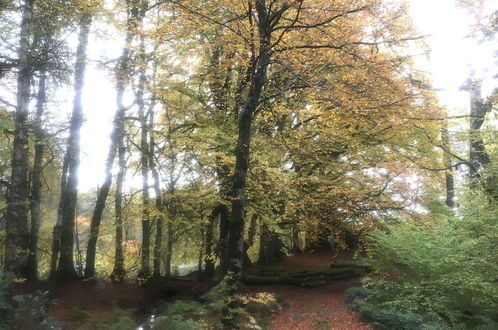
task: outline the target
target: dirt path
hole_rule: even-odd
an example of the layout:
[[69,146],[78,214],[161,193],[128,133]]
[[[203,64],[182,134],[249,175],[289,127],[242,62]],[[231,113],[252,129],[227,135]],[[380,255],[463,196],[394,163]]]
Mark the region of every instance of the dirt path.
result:
[[[283,308],[274,315],[272,325],[272,330],[328,330],[374,330],[371,326],[364,323],[352,312],[348,309],[344,302],[346,288],[359,285],[359,279],[334,281],[327,285],[315,288],[304,288],[284,285],[266,286],[252,286],[248,289],[253,292],[271,292],[281,299]],[[288,257],[275,266],[290,269],[308,269],[328,267],[335,260],[351,260],[351,256],[347,254],[342,254],[338,256],[325,252],[306,254]]]

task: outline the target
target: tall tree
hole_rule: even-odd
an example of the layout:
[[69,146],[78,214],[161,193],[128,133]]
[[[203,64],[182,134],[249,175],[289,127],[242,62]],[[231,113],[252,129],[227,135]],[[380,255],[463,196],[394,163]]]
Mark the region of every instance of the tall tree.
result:
[[31,200],[30,204],[31,218],[30,231],[29,254],[27,261],[27,268],[26,270],[28,279],[33,280],[38,280],[38,260],[37,256],[38,240],[38,236],[41,220],[41,196],[42,182],[43,160],[45,145],[45,135],[42,127],[42,123],[46,98],[46,85],[47,73],[42,69],[39,76],[36,110],[33,127],[35,139],[35,153],[33,161],[31,184]]
[[146,112],[144,98],[146,79],[145,42],[143,35],[140,38],[140,43],[138,51],[138,66],[139,76],[136,96],[136,100],[138,107],[138,112],[140,124],[140,158],[142,181],[142,237],[141,260],[141,266],[138,276],[141,278],[146,278],[150,276],[150,242],[151,230],[150,226],[151,222],[149,183],[150,158],[149,143],[148,138],[149,134],[148,115]]
[[[164,221],[163,217],[164,205],[162,199],[162,192],[160,186],[160,178],[155,159],[155,144],[156,144],[153,130],[151,130],[149,134],[149,165],[152,173],[155,198],[155,208],[156,214],[155,218],[156,224],[156,231],[153,260],[153,277],[161,277],[161,255],[163,235],[163,227]],[[150,119],[150,126],[152,126],[154,122],[154,114],[151,110]]]
[[125,158],[126,148],[122,138],[118,143],[118,172],[116,180],[115,201],[115,248],[114,267],[111,276],[111,280],[115,283],[120,283],[124,281],[125,272],[124,265],[123,238],[123,208],[122,204],[123,196],[123,186],[126,168],[126,162]]
[[[244,237],[244,223],[246,200],[246,183],[249,164],[251,137],[251,128],[266,80],[268,68],[271,57],[271,46],[272,30],[279,22],[284,12],[289,8],[289,4],[285,4],[280,8],[272,13],[267,6],[266,1],[262,0],[255,0],[255,8],[258,18],[256,25],[259,37],[259,49],[251,79],[248,94],[242,109],[239,114],[238,125],[238,137],[236,151],[236,161],[232,186],[232,204],[229,234],[229,246],[230,256],[229,271],[233,272],[235,278],[240,279],[242,275],[242,270]],[[252,21],[252,12],[249,19]]]
[[78,37],[78,45],[76,55],[75,69],[74,88],[75,93],[66,152],[64,157],[67,162],[67,178],[64,179],[65,185],[61,190],[61,221],[60,244],[60,255],[57,270],[58,275],[61,280],[72,280],[78,277],[74,267],[74,231],[78,186],[78,170],[80,163],[80,133],[83,122],[83,116],[82,97],[86,67],[88,42],[92,17],[91,13],[84,13],[81,19]]
[[17,103],[15,117],[15,125],[11,167],[11,173],[6,220],[5,257],[5,270],[21,276],[25,275],[29,247],[28,214],[29,197],[28,186],[28,129],[27,120],[29,111],[30,95],[30,88],[32,77],[32,71],[30,53],[30,40],[34,0],[25,0],[22,4],[22,15],[17,63]]

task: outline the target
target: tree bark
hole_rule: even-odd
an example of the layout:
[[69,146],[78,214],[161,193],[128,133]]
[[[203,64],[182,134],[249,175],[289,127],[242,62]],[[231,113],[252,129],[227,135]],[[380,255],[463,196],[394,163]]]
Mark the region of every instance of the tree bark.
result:
[[15,115],[15,126],[11,165],[11,174],[10,187],[7,202],[4,270],[19,276],[24,276],[26,271],[26,264],[28,256],[29,244],[28,217],[29,196],[28,187],[28,128],[27,119],[29,111],[30,93],[30,86],[32,78],[32,72],[30,62],[30,39],[34,0],[25,0],[22,6],[22,17],[18,55],[17,78],[17,103]]
[[46,73],[43,69],[40,74],[37,99],[36,112],[33,128],[35,139],[35,153],[33,163],[31,183],[31,201],[30,205],[31,213],[31,221],[30,234],[29,251],[26,273],[28,280],[34,281],[38,279],[38,260],[37,255],[38,235],[41,219],[41,199],[42,177],[42,164],[45,144],[44,143],[44,133],[41,125],[43,117],[46,98]]
[[136,96],[137,103],[138,107],[141,130],[140,150],[141,156],[142,193],[142,236],[141,259],[141,267],[137,277],[141,278],[146,278],[150,277],[150,223],[149,178],[149,157],[148,132],[147,117],[145,113],[144,94],[146,80],[144,54],[144,40],[141,36],[139,51],[139,70],[140,74]]
[[455,205],[455,188],[452,163],[452,158],[450,154],[451,150],[450,138],[447,126],[447,122],[445,122],[444,127],[441,132],[442,142],[444,150],[443,161],[446,169],[445,173],[446,193],[446,198],[445,202],[448,207],[453,208]]
[[292,253],[301,253],[302,251],[301,243],[299,235],[299,225],[296,223],[292,225]]
[[170,278],[171,274],[171,265],[172,257],[173,249],[172,251],[173,245],[173,224],[171,219],[168,219],[167,228],[167,247],[165,257],[165,266],[164,264],[165,270],[165,276]]
[[246,190],[247,172],[249,164],[251,136],[251,128],[255,113],[258,106],[264,84],[266,83],[267,72],[270,60],[270,50],[271,28],[265,1],[261,0],[256,0],[256,10],[258,14],[258,26],[260,42],[259,54],[255,71],[250,86],[249,92],[239,117],[238,126],[238,139],[236,151],[236,161],[234,174],[232,184],[232,205],[230,222],[229,243],[229,270],[236,280],[240,280],[242,276],[242,270],[244,237],[244,224],[246,197]]
[[246,100],[238,118],[238,138],[236,150],[236,161],[232,184],[232,193],[231,212],[228,244],[229,248],[229,262],[226,280],[229,298],[223,309],[222,323],[224,328],[237,328],[236,319],[236,313],[237,302],[235,298],[238,289],[238,285],[243,276],[244,232],[244,224],[246,201],[246,189],[247,173],[249,165],[251,136],[251,128],[267,76],[268,67],[270,62],[271,36],[271,29],[278,21],[271,20],[265,0],[255,0],[255,8],[258,16],[259,52]]
[[219,204],[219,214],[220,218],[219,227],[219,241],[217,249],[217,254],[220,260],[219,274],[222,276],[225,274],[228,268],[229,258],[228,241],[230,220],[228,207],[224,204]]
[[214,247],[213,236],[215,219],[217,218],[216,206],[212,211],[208,218],[207,226],[206,226],[204,238],[204,249],[203,247],[204,255],[204,262],[205,266],[203,274],[205,278],[212,278],[215,272],[214,261],[215,261],[213,253]]
[[[228,233],[228,208],[223,204],[218,204],[212,211],[208,218],[208,223],[206,227],[204,243],[204,265],[205,263],[204,277],[209,278],[213,278],[215,274],[215,253],[220,256],[220,263],[226,253],[226,245]],[[214,228],[217,216],[220,218],[220,233],[218,250],[215,252],[214,245]]]
[[[163,235],[162,236],[163,226],[163,209],[162,196],[160,186],[160,179],[156,164],[154,157],[155,149],[155,142],[153,130],[151,130],[149,140],[149,164],[152,174],[154,183],[155,201],[155,205],[157,213],[156,220],[156,234],[154,247],[153,264],[153,277],[161,277],[161,254]],[[153,113],[151,113],[150,124],[152,126],[154,122],[154,118]]]
[[482,81],[472,81],[470,87],[471,108],[470,109],[470,121],[469,158],[470,164],[469,177],[471,180],[471,186],[476,188],[478,179],[480,178],[479,172],[483,165],[489,164],[490,160],[488,154],[486,153],[484,143],[480,131],[486,115],[489,110],[484,101],[481,95],[481,89]]
[[79,43],[77,48],[75,70],[75,84],[74,88],[75,92],[69,135],[65,157],[67,160],[68,167],[66,184],[61,192],[62,214],[60,241],[60,252],[57,273],[60,280],[73,280],[78,278],[74,265],[74,231],[78,181],[78,170],[80,162],[80,132],[83,121],[82,94],[83,90],[87,56],[86,53],[92,18],[91,15],[85,15],[81,21],[79,36]]
[[118,163],[119,171],[116,180],[115,203],[115,230],[116,234],[115,241],[115,254],[113,271],[111,275],[111,281],[115,283],[120,283],[124,281],[125,273],[124,264],[123,241],[123,222],[122,207],[123,185],[125,174],[125,168],[126,164],[125,157],[125,153],[126,149],[122,138],[118,143]]
[[[49,277],[52,281],[56,279],[58,261],[60,249],[61,230],[62,216],[62,212],[63,200],[64,199],[60,198],[58,206],[58,211],[57,215],[56,224],[53,229],[53,237],[52,241],[51,254],[50,273]],[[68,169],[68,161],[66,156],[63,161],[63,164],[61,178],[61,192],[63,191],[66,184],[67,173]]]

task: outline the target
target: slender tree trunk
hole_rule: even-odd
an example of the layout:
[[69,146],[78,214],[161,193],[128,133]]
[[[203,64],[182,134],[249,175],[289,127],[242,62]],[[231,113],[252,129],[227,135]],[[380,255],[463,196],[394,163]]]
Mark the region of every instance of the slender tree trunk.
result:
[[203,264],[204,256],[205,238],[206,240],[205,233],[205,229],[206,228],[202,227],[200,229],[201,238],[201,242],[199,250],[198,264],[197,268],[198,274],[198,278],[201,279],[202,279],[203,275],[202,268]]
[[297,223],[293,225],[292,226],[292,252],[295,253],[300,253],[302,252],[301,241],[300,243],[299,232],[299,227]]
[[444,163],[444,167],[446,168],[445,174],[446,190],[446,205],[452,209],[455,205],[455,188],[453,172],[452,163],[452,158],[450,154],[451,149],[450,138],[446,121],[444,127],[441,132],[442,141],[444,152],[443,158]]
[[211,213],[208,217],[207,225],[205,230],[204,245],[203,252],[204,250],[204,265],[205,263],[204,277],[208,278],[212,278],[215,272],[214,261],[214,257],[213,253],[214,247],[213,236],[215,219],[220,214],[217,211],[218,206],[213,209]]
[[[227,242],[229,226],[228,210],[225,204],[219,204],[213,209],[208,217],[208,222],[206,227],[204,245],[204,265],[205,263],[204,277],[211,278],[215,276],[215,252],[220,257],[220,261],[227,258],[225,256],[227,252]],[[217,216],[220,218],[220,230],[219,245],[216,252],[214,246],[214,228]]]
[[271,231],[266,223],[262,220],[260,235],[260,240],[259,253],[258,264],[265,265],[269,265],[279,260],[282,256],[282,243],[277,233]]
[[111,276],[112,283],[120,283],[124,281],[125,272],[124,265],[123,240],[123,222],[122,207],[123,185],[125,174],[125,147],[122,138],[119,142],[118,151],[118,165],[119,171],[117,175],[116,181],[115,204],[115,229],[116,233],[115,242],[115,250],[114,267]]
[[77,222],[76,221],[74,228],[74,237],[76,252],[76,265],[75,269],[78,275],[78,277],[82,277],[83,275],[83,258],[81,249],[79,231]]
[[141,267],[138,276],[141,278],[148,278],[150,275],[150,228],[149,183],[149,153],[148,136],[147,117],[145,113],[144,96],[144,92],[146,80],[144,54],[145,53],[143,36],[141,38],[139,52],[139,57],[141,60],[139,64],[139,70],[140,74],[136,97],[138,108],[141,127],[141,139],[140,143],[141,161],[142,187],[142,237],[141,260]]
[[[156,217],[156,234],[154,247],[153,264],[153,277],[161,277],[161,254],[163,235],[162,236],[163,226],[163,209],[162,196],[160,186],[160,179],[154,157],[155,155],[155,141],[153,131],[152,129],[150,132],[149,152],[148,156],[149,158],[149,163],[153,178],[154,184],[155,200],[155,204],[156,210],[158,214]],[[152,126],[154,122],[154,118],[153,113],[151,113],[150,124]]]
[[[51,251],[50,276],[51,281],[56,279],[57,268],[60,249],[61,229],[62,218],[62,214],[63,198],[60,198],[58,206],[58,211],[57,215],[56,224],[53,229],[53,237]],[[66,185],[67,174],[68,168],[68,161],[66,157],[64,157],[62,170],[61,181],[61,193]]]
[[33,163],[31,186],[31,203],[30,207],[31,211],[31,223],[30,232],[29,253],[27,261],[27,278],[34,281],[38,279],[38,263],[37,256],[38,234],[41,220],[41,199],[42,177],[42,164],[44,152],[44,135],[41,123],[43,118],[44,109],[46,98],[46,72],[42,71],[40,74],[37,99],[36,112],[33,128],[35,139],[35,153]]
[[165,270],[165,276],[170,278],[171,274],[171,265],[173,250],[173,238],[174,234],[173,229],[173,224],[171,219],[168,219],[167,228],[167,248],[165,258],[165,266],[164,264]]
[[91,220],[90,233],[86,254],[86,259],[85,278],[90,279],[94,277],[95,273],[95,267],[96,249],[100,226],[107,199],[112,182],[112,170],[113,166],[119,146],[121,145],[125,135],[124,122],[124,117],[126,108],[123,102],[124,98],[125,89],[129,79],[130,50],[131,44],[136,26],[137,14],[133,9],[136,8],[132,6],[127,9],[132,13],[128,15],[127,24],[127,29],[124,46],[116,68],[115,76],[116,82],[116,99],[117,109],[113,121],[113,127],[111,135],[111,141],[105,165],[105,176],[104,181],[98,192],[96,204]]
[[24,276],[26,271],[26,264],[28,256],[29,244],[28,217],[29,196],[28,187],[28,126],[27,119],[29,111],[30,93],[30,86],[32,78],[31,66],[29,62],[31,26],[33,11],[33,0],[25,0],[22,6],[22,17],[18,55],[17,94],[17,105],[15,115],[15,125],[13,147],[12,151],[10,188],[8,194],[6,220],[5,255],[4,270],[19,276]]
[[82,94],[83,90],[86,65],[86,53],[92,17],[89,14],[82,18],[79,35],[79,42],[76,55],[75,74],[75,95],[70,126],[70,130],[65,157],[67,158],[67,164],[68,168],[66,185],[61,192],[62,213],[60,249],[59,260],[57,270],[58,275],[61,280],[72,280],[78,278],[77,274],[74,267],[74,232],[76,204],[77,200],[78,176],[78,170],[80,162],[80,132],[83,121]]

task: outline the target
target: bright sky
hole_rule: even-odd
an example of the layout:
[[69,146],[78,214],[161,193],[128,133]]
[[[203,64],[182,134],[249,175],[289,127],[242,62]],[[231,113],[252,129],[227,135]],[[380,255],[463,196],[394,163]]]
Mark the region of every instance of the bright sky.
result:
[[[434,87],[445,90],[440,93],[441,103],[449,108],[450,112],[468,107],[468,94],[459,90],[473,69],[477,71],[475,75],[488,78],[484,81],[484,94],[488,93],[497,85],[496,80],[489,79],[490,73],[486,71],[493,66],[492,51],[490,45],[479,45],[474,41],[466,38],[470,30],[472,19],[464,10],[455,6],[455,0],[411,0],[411,14],[416,25],[422,34],[432,35],[427,40],[432,48],[432,52],[429,58],[420,58],[417,62],[420,69],[431,73]],[[82,163],[80,169],[80,189],[84,191],[97,186],[103,181],[103,168],[109,142],[112,118],[115,108],[115,94],[113,82],[106,70],[97,70],[95,63],[88,70],[84,95],[84,107],[87,120],[82,132]],[[90,58],[96,60],[103,57],[110,58],[118,58],[120,51],[120,45],[115,41],[92,40],[90,47]]]
[[[463,9],[455,6],[456,0],[410,0],[411,17],[422,33],[431,35],[427,40],[432,49],[431,55],[427,62],[419,61],[420,67],[432,74],[433,86],[445,90],[439,93],[441,103],[447,106],[452,110],[468,107],[468,94],[458,90],[468,78],[471,72],[475,70],[476,76],[484,78],[483,94],[488,95],[496,85],[496,80],[492,79],[489,70],[493,65],[493,44],[481,44],[467,37],[474,19]],[[498,1],[494,6],[498,8]]]

